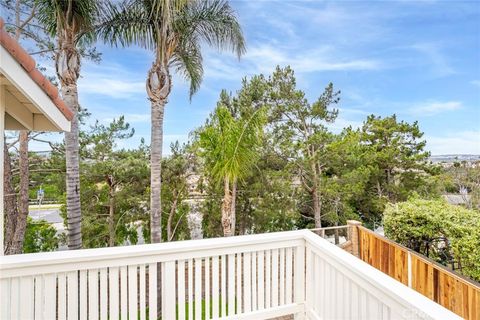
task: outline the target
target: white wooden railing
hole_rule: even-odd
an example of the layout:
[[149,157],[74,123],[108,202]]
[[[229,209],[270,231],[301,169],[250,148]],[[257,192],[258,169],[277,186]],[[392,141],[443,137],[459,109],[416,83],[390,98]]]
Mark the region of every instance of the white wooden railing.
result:
[[294,313],[296,319],[459,319],[454,314],[309,231],[303,230],[267,234],[122,247],[22,255],[2,257],[0,265],[0,319],[190,319],[266,319]]

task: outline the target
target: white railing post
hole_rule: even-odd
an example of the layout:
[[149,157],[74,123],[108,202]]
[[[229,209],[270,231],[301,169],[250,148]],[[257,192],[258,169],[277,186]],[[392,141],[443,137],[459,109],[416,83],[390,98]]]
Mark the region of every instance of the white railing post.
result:
[[[298,304],[305,305],[305,244],[296,247],[295,252],[295,260],[294,281],[294,301]],[[294,315],[295,320],[305,320],[305,308],[300,312]]]
[[313,269],[314,267],[313,262],[312,251],[307,246],[306,251],[306,264],[305,295],[305,313],[308,314],[310,310],[314,309],[313,308],[313,287],[314,289],[313,280]]
[[[162,319],[176,319],[176,280],[175,267],[176,269],[175,261],[169,261],[164,263],[164,268],[162,268],[162,288],[163,286],[162,295]],[[189,303],[193,303],[193,301],[189,301]],[[191,313],[188,317],[192,317]]]

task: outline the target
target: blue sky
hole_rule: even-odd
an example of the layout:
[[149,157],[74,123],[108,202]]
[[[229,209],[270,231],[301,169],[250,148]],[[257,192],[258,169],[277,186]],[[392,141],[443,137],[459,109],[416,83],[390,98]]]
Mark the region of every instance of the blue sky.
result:
[[[418,120],[427,141],[427,149],[434,154],[461,153],[480,154],[480,1],[474,1],[267,1],[230,1],[237,12],[247,40],[247,53],[239,62],[232,53],[219,53],[204,47],[205,77],[201,88],[190,103],[188,96],[188,83],[174,76],[174,87],[166,110],[164,152],[168,154],[169,144],[174,140],[186,141],[190,131],[203,123],[215,106],[220,90],[225,89],[235,92],[239,87],[241,79],[259,73],[270,74],[276,65],[291,65],[296,72],[298,83],[312,101],[321,94],[328,82],[332,82],[336,88],[342,91],[339,118],[332,128],[335,132],[348,125],[359,127],[368,114],[387,116],[396,113],[399,118],[410,122]],[[80,101],[92,114],[92,121],[96,119],[106,122],[123,114],[136,130],[135,136],[121,145],[128,147],[137,146],[141,137],[149,141],[150,125],[149,103],[146,98],[144,80],[152,59],[152,54],[139,48],[113,49],[99,44],[98,48],[103,54],[102,63],[84,62],[79,88]]]

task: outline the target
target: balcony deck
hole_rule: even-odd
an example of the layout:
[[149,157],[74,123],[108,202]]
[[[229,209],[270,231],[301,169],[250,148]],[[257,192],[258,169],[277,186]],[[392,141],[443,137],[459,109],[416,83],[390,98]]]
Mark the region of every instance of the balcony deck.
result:
[[327,241],[307,230],[135,246],[20,255],[3,257],[0,266],[0,319],[7,319],[245,319],[268,319],[291,315],[297,319],[461,319],[453,313]]

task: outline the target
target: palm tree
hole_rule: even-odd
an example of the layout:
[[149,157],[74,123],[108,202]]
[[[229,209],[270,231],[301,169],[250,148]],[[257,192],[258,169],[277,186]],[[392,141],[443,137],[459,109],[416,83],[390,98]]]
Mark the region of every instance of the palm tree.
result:
[[243,113],[239,117],[235,117],[229,109],[220,102],[206,126],[199,131],[199,140],[200,152],[205,161],[208,171],[216,181],[223,183],[224,194],[222,202],[222,224],[224,236],[231,236],[235,235],[235,203],[238,179],[240,179],[246,175],[255,163],[258,158],[258,148],[261,144],[265,119],[265,109],[259,108],[252,113]]
[[154,52],[155,58],[146,78],[146,91],[151,104],[151,193],[150,198],[151,222],[151,243],[161,242],[161,161],[162,155],[164,110],[172,86],[171,71],[177,72],[190,82],[190,97],[198,90],[202,80],[203,73],[201,47],[202,41],[218,49],[230,49],[239,57],[245,52],[245,44],[241,29],[233,10],[227,1],[218,0],[127,0],[119,5],[108,4],[102,9],[103,19],[97,30],[97,34],[104,42],[121,46],[138,45]]
[[80,194],[79,161],[79,122],[78,115],[79,107],[77,87],[77,81],[79,77],[81,57],[79,49],[82,45],[87,44],[93,40],[88,32],[94,25],[98,7],[96,0],[35,0],[38,12],[37,18],[51,35],[56,37],[58,45],[55,55],[56,72],[61,85],[62,98],[75,114],[71,122],[71,131],[65,134],[66,156],[66,179],[67,201],[68,243],[69,250],[82,248]]

